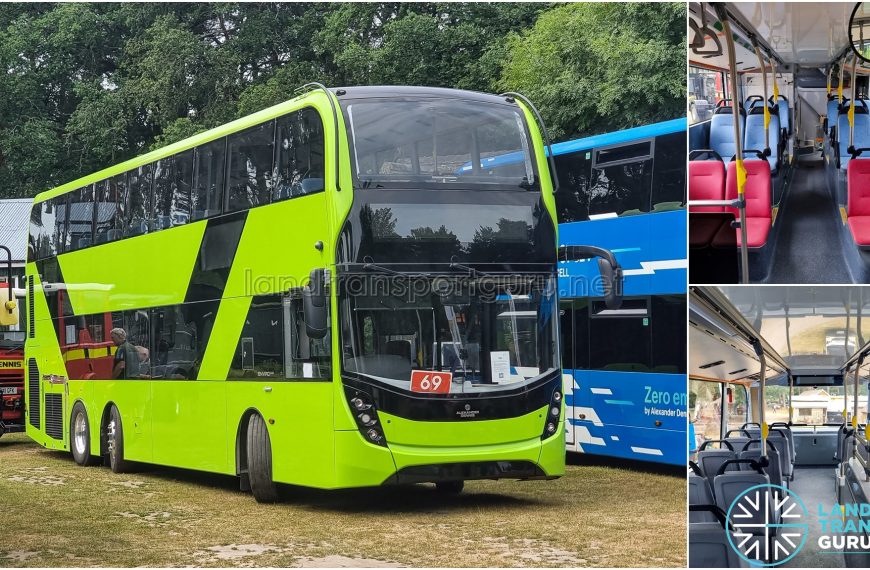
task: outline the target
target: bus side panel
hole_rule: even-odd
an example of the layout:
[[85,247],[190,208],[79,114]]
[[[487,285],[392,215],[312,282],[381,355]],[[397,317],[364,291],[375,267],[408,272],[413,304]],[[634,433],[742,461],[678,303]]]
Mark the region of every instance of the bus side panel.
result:
[[289,381],[229,380],[225,383],[227,403],[226,442],[225,446],[231,472],[236,473],[235,455],[236,451],[236,440],[241,421],[247,410],[257,410],[265,420],[270,436],[273,466],[273,478],[276,482],[315,487],[331,487],[335,485],[334,440],[332,397],[333,390],[332,381]]
[[159,464],[220,473],[235,474],[230,459],[227,455],[225,442],[228,436],[226,428],[226,390],[224,381],[201,381],[167,380],[152,382],[152,413],[154,448],[154,462]]
[[[559,244],[588,244],[606,248],[614,252],[624,271],[624,296],[670,294],[685,291],[687,275],[687,250],[686,242],[687,220],[686,211],[681,209],[638,216],[628,216],[559,224]],[[579,262],[560,263],[559,293],[562,298],[589,296],[588,287],[590,283],[597,283],[599,279],[597,263],[587,260]]]
[[99,429],[106,413],[106,419],[110,403],[115,405],[121,417],[125,458],[133,461],[148,462],[153,461],[152,424],[152,382],[147,380],[74,380],[69,382],[71,395],[75,389],[85,392],[85,387],[90,387],[91,398],[87,402],[86,406],[92,433],[91,445],[92,453],[97,454],[100,447]]
[[569,445],[569,450],[588,453],[681,465],[686,462],[686,376],[677,374],[638,373],[581,370],[573,370],[573,390],[566,394],[570,427],[573,431],[574,446]]

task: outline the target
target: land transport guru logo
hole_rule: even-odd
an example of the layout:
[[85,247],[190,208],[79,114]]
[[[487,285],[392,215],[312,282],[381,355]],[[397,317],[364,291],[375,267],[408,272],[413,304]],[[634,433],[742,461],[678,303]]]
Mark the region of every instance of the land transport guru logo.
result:
[[730,545],[741,558],[753,566],[770,567],[782,564],[793,558],[806,544],[809,534],[809,514],[805,505],[799,496],[785,487],[769,484],[762,484],[746,489],[734,499],[727,513],[726,520],[730,521],[733,532],[726,533]]

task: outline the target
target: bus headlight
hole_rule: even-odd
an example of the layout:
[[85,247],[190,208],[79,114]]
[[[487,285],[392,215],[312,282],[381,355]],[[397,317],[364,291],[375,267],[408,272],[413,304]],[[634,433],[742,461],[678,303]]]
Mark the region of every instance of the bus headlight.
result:
[[548,438],[556,434],[561,421],[562,394],[559,388],[552,393],[544,428],[541,438],[543,440]]
[[385,447],[387,446],[386,439],[380,424],[376,408],[370,396],[358,390],[347,388],[346,395],[348,399],[348,403],[353,414],[359,430],[365,439],[371,443]]

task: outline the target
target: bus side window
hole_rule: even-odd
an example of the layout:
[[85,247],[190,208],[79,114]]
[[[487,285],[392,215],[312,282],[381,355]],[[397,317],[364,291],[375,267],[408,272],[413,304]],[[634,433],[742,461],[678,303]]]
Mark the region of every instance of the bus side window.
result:
[[149,163],[129,172],[128,183],[127,209],[123,227],[124,237],[130,237],[144,234],[149,231],[148,224],[150,217],[153,167]]
[[157,308],[151,310],[151,342],[150,374],[155,378],[189,380],[198,380],[199,370],[217,310],[218,301],[205,301]]
[[582,151],[555,157],[556,168],[561,186],[555,196],[557,210],[558,222],[563,223],[588,220],[589,212],[589,189],[591,174],[591,151]]
[[33,208],[33,212],[31,216],[31,237],[34,247],[35,259],[41,259],[48,257],[54,257],[57,253],[57,240],[56,217],[57,211],[53,200],[47,200],[39,204],[36,204]]
[[228,190],[228,212],[243,210],[270,203],[273,171],[273,151],[275,122],[271,121],[228,136],[229,167]]
[[686,131],[658,136],[655,143],[652,189],[652,211],[657,212],[686,208],[686,165],[685,161],[686,137]]
[[68,226],[68,214],[69,194],[65,194],[52,199],[55,211],[55,233],[52,239],[53,247],[57,254],[65,253],[68,249],[68,243],[69,235],[67,230]]
[[111,242],[122,238],[126,210],[127,190],[127,174],[125,173],[114,177],[106,181],[106,188],[105,201],[107,205],[107,210],[103,234],[98,234],[98,243]]
[[155,163],[154,182],[154,218],[151,226],[155,231],[185,224],[190,220],[191,190],[193,179],[193,151],[189,150],[182,153],[165,158]]
[[642,142],[609,149],[595,150],[591,185],[589,193],[589,216],[624,216],[641,214],[650,210],[650,199],[652,172],[652,142]]
[[219,215],[222,211],[224,188],[226,144],[226,137],[195,148],[195,180],[192,195],[192,214],[193,220],[203,219]]
[[94,185],[90,185],[70,193],[69,210],[69,252],[88,247],[93,243],[94,213],[95,206]]
[[281,296],[277,295],[265,295],[252,298],[248,312],[244,321],[229,375],[230,378],[284,378],[283,361],[283,325]]
[[118,207],[116,187],[109,184],[108,180],[97,182],[94,187],[96,199],[94,244],[106,243],[109,239],[109,232],[114,230]]
[[316,379],[331,380],[331,334],[327,333],[323,339],[312,339],[306,334],[301,294],[283,298],[283,305],[285,329],[285,361],[286,377],[294,379]]
[[317,111],[312,108],[305,108],[281,117],[277,120],[276,137],[277,142],[275,182],[273,186],[273,201],[277,201],[318,192],[324,190],[324,135],[322,121]]

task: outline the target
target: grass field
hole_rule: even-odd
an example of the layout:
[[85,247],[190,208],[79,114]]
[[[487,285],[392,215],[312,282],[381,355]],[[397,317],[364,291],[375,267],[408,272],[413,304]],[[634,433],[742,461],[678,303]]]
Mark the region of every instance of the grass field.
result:
[[429,486],[332,492],[288,488],[283,503],[259,506],[250,495],[239,491],[236,479],[179,470],[155,469],[119,476],[103,467],[78,467],[67,454],[43,450],[21,434],[0,437],[0,566],[457,566],[686,566],[685,479],[679,476],[598,465],[569,465],[567,476],[552,482],[470,481],[462,495],[444,498]]

